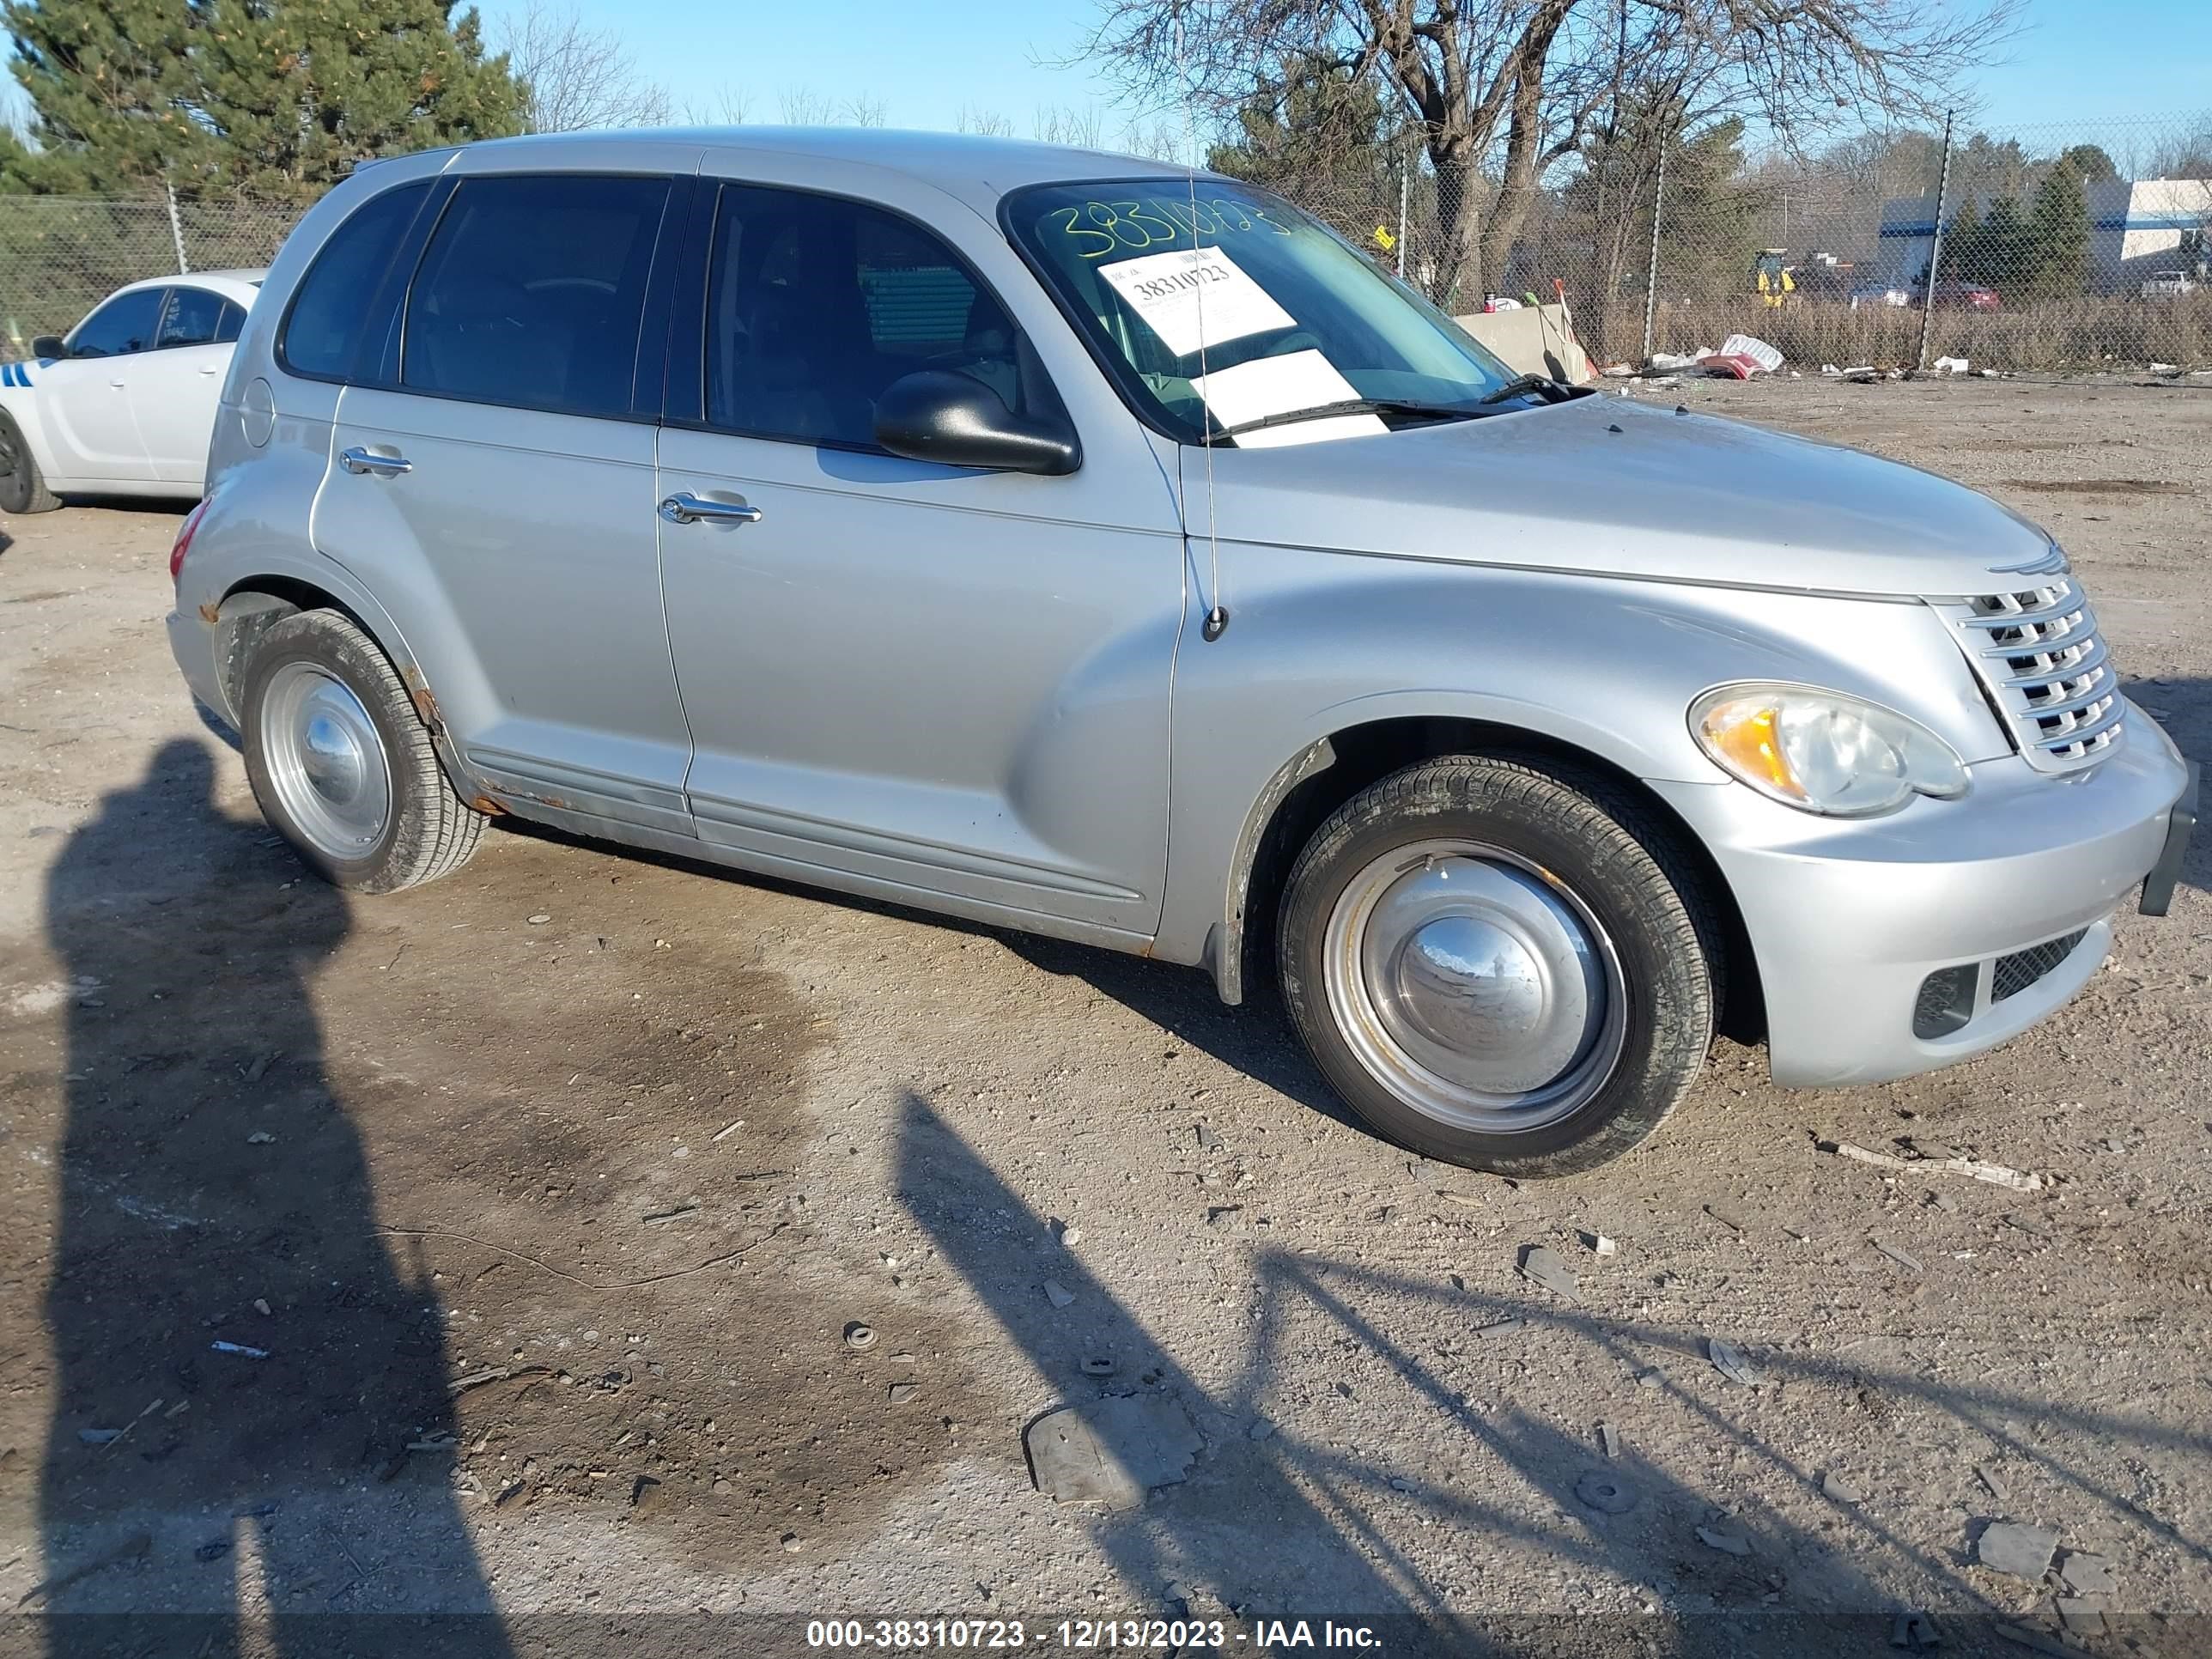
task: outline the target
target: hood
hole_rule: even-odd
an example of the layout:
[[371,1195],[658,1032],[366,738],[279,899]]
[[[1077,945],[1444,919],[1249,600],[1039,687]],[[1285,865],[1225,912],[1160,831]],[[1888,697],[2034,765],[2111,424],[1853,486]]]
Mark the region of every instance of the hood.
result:
[[1215,526],[1222,538],[1280,545],[1766,588],[1883,596],[1976,594],[2001,589],[1994,568],[2030,563],[2050,554],[2051,540],[2040,528],[1983,495],[1931,473],[1844,448],[1728,421],[1595,395],[1511,414],[1313,444],[1215,452]]

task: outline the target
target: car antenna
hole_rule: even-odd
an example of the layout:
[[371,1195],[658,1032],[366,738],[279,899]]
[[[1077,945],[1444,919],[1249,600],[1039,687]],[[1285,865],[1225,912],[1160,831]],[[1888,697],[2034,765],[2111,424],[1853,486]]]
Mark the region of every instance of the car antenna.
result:
[[[1201,397],[1209,546],[1208,607],[1202,623],[1201,638],[1208,643],[1219,640],[1229,623],[1229,612],[1222,602],[1215,505],[1212,451],[1216,424],[1210,404]],[[1184,5],[1178,3],[1175,15],[1175,51],[1182,81],[1188,214],[1195,252],[1200,246],[1195,180],[1196,131],[1194,110],[1194,89],[1188,70],[1183,21]],[[1200,283],[1192,289],[1198,327],[1198,351],[1201,383],[1207,376],[1205,325],[1203,314],[1205,284]],[[1177,468],[1179,496],[1182,490],[1182,467]],[[1188,537],[1188,515],[1182,514]]]

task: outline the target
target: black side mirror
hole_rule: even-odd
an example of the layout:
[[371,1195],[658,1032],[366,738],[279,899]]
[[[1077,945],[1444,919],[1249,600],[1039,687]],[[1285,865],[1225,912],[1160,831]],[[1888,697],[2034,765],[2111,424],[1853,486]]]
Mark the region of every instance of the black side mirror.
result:
[[1076,434],[1062,422],[1015,414],[993,389],[968,375],[943,370],[924,370],[908,374],[890,385],[878,402],[874,427],[876,440],[887,451],[906,458],[949,465],[1049,475],[1073,473],[1081,463]]
[[33,357],[42,360],[59,360],[69,356],[65,342],[59,337],[46,335],[35,337],[31,343],[31,350]]

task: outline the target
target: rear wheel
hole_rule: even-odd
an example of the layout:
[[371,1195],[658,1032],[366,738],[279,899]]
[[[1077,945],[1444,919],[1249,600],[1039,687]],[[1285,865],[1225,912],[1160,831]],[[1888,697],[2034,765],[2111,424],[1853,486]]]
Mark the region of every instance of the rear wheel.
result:
[[255,638],[246,663],[243,696],[244,750],[249,779],[264,814],[317,872],[337,886],[369,893],[388,892],[434,879],[465,863],[478,842],[486,819],[453,793],[401,679],[374,641],[349,619],[331,610],[284,616]]
[[1714,1030],[1718,936],[1693,882],[1673,863],[1664,835],[1601,778],[1551,774],[1504,759],[1454,756],[1401,770],[1356,796],[1320,828],[1297,861],[1285,892],[1279,944],[1280,980],[1292,1017],[1320,1067],[1351,1106],[1382,1134],[1431,1157],[1513,1176],[1572,1174],[1619,1156],[1650,1133],[1680,1099],[1701,1066]]
[[13,416],[0,410],[0,510],[16,514],[43,513],[59,507],[61,500],[46,489],[40,469]]

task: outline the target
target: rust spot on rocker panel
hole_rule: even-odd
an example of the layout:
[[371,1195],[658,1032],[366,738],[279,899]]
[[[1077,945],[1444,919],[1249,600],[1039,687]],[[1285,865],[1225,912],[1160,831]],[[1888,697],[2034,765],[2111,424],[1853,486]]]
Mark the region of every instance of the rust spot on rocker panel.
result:
[[471,799],[470,804],[472,808],[489,816],[505,816],[507,810],[502,804],[486,795],[480,794]]
[[198,608],[198,613],[203,621],[212,627],[219,621],[219,607],[214,601],[203,602]]

